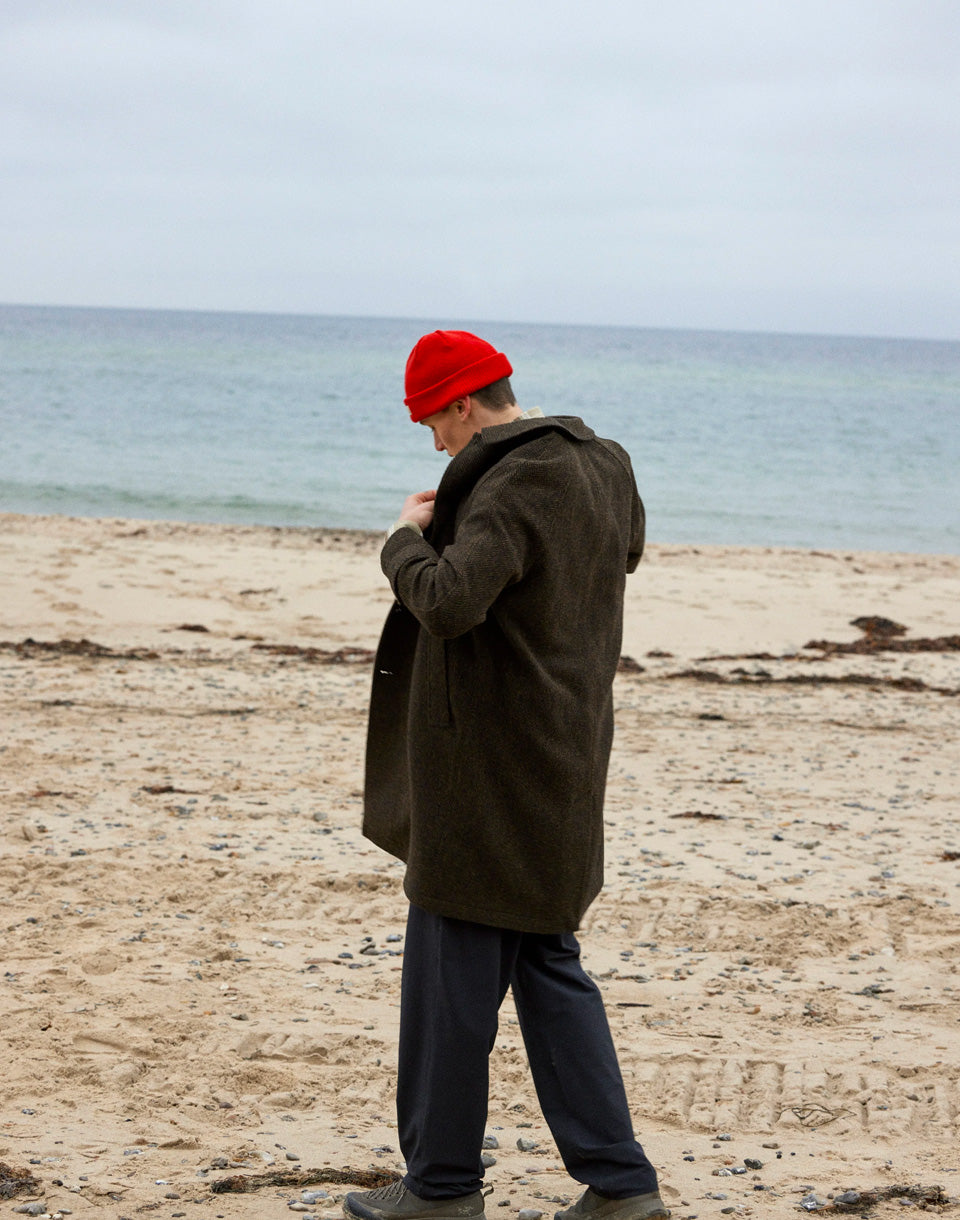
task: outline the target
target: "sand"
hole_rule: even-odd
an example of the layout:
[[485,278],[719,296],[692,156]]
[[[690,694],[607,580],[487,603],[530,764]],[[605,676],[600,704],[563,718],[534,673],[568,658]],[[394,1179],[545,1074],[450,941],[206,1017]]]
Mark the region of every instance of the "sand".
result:
[[[405,911],[400,865],[360,838],[362,756],[372,648],[391,600],[377,562],[379,539],[365,533],[0,516],[0,920],[4,944],[0,1023],[7,1049],[0,1079],[0,1163],[32,1172],[38,1186],[0,1203],[3,1215],[33,1200],[72,1216],[284,1217],[300,1188],[268,1184],[249,1194],[211,1193],[220,1177],[294,1168],[396,1169],[399,1163],[392,1096]],[[629,585],[623,653],[635,660],[616,680],[617,733],[607,794],[607,885],[582,927],[584,960],[605,994],[635,1120],[675,1216],[794,1215],[804,1197],[922,1184],[960,1195],[960,652],[935,639],[960,632],[960,558],[654,545]],[[487,1216],[535,1208],[548,1215],[580,1189],[565,1176],[537,1106],[509,997],[493,1059],[488,1132],[497,1139]],[[908,628],[886,642],[935,640],[915,651],[804,649],[813,640],[845,644],[866,638],[851,620],[882,615]],[[333,1217],[346,1187],[330,1183],[309,1214]],[[896,1191],[869,1214],[902,1215]]]

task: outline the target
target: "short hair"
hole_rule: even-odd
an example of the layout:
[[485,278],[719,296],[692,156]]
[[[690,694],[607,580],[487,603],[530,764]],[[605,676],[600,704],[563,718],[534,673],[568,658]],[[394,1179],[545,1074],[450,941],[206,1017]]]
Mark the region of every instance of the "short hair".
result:
[[504,377],[472,393],[472,396],[477,398],[482,406],[494,411],[505,409],[516,404],[509,378]]

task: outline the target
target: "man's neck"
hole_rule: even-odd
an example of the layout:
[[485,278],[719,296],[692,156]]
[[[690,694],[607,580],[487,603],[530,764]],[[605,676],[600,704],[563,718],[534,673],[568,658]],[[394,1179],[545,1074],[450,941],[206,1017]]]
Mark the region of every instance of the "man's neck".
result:
[[521,417],[523,413],[519,405],[513,404],[500,410],[492,410],[488,408],[474,408],[474,418],[481,428],[497,426],[512,422]]

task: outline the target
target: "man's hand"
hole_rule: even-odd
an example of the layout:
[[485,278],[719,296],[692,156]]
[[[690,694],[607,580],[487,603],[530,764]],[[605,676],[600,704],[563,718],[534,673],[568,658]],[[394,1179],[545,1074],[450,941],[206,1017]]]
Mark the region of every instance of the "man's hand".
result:
[[405,501],[398,520],[415,522],[422,530],[427,528],[433,520],[436,490],[431,490],[410,494]]

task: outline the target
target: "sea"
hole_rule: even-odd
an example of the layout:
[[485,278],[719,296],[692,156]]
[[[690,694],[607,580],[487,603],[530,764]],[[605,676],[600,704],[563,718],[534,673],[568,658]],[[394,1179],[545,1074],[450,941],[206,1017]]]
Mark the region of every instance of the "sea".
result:
[[576,415],[629,450],[648,515],[648,538],[652,541],[960,554],[960,342],[574,325],[0,305],[0,511],[377,530],[394,520],[406,493],[437,486],[448,459],[433,450],[430,430],[411,424],[402,400],[405,358],[421,334],[437,328],[472,329],[506,352],[515,370],[512,382],[519,404],[557,415]]

